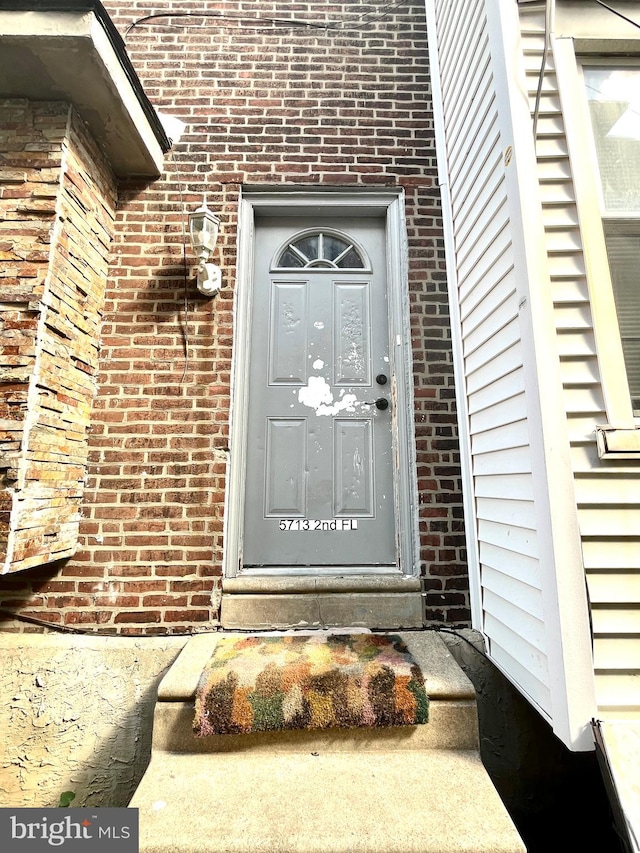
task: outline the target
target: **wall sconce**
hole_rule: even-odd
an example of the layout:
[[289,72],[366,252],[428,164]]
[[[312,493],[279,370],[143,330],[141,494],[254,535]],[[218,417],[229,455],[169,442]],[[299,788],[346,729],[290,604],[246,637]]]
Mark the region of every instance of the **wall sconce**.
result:
[[216,264],[206,262],[215,248],[221,220],[207,208],[206,198],[200,207],[189,215],[189,222],[190,236],[193,249],[198,258],[197,277],[197,286],[199,291],[206,295],[211,296],[218,292],[221,286],[221,269]]

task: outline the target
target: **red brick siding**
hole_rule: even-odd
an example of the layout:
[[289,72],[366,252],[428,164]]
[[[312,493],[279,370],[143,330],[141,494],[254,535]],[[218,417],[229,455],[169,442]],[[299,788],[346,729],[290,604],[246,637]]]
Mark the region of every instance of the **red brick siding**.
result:
[[[415,0],[396,6],[386,2],[193,2],[189,0],[150,3],[108,1],[104,4],[121,31],[146,14],[170,11],[222,13],[228,18],[158,19],[137,25],[126,38],[132,61],[154,106],[187,122],[186,133],[167,158],[165,176],[150,187],[132,184],[122,187],[104,322],[99,394],[93,411],[89,473],[82,526],[82,550],[52,578],[34,572],[30,583],[4,590],[30,612],[63,622],[136,633],[180,632],[216,622],[210,595],[221,574],[226,452],[228,432],[238,191],[241,184],[332,186],[401,186],[405,189],[410,256],[409,278],[414,365],[422,569],[427,593],[427,618],[459,624],[469,617],[446,281],[429,89],[429,75],[423,2]],[[188,282],[185,278],[182,239],[184,211],[199,205],[203,193],[224,222],[215,259],[223,268],[224,289],[213,301],[198,296],[192,277],[194,261],[188,248]],[[338,25],[332,29],[285,27],[267,22],[268,17]]]

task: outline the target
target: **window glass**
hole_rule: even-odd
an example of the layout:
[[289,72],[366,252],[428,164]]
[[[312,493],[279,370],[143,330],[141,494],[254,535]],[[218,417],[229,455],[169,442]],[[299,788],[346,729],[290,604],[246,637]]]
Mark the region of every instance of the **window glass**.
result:
[[640,230],[635,231],[622,227],[606,229],[606,241],[620,331],[625,359],[625,363],[634,413],[640,416]]
[[603,224],[619,329],[634,414],[640,417],[640,67],[619,67],[593,66],[583,68],[584,77],[600,181]]
[[354,244],[339,236],[322,232],[311,234],[306,234],[290,242],[282,251],[276,263],[276,268],[322,268],[345,269],[363,269],[365,265],[361,256]]
[[640,68],[584,67],[584,77],[599,168],[604,212],[637,212],[640,217]]
[[278,265],[279,267],[296,268],[302,268],[305,264],[303,259],[297,255],[291,250],[286,250],[281,256]]
[[305,256],[308,261],[311,261],[319,258],[320,243],[318,234],[316,235],[300,239],[294,243],[295,248]]
[[344,240],[334,236],[328,235],[324,235],[323,241],[324,245],[324,254],[326,258],[333,261],[341,255],[343,254],[348,245]]

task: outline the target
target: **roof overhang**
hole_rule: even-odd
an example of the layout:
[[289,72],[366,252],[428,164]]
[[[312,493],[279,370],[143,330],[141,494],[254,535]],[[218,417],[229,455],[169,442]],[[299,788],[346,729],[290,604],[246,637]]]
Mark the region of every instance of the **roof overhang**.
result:
[[156,179],[161,173],[164,153],[169,150],[170,144],[156,113],[146,96],[128,57],[122,40],[99,0],[0,0],[0,97],[39,100],[61,100],[70,102],[85,121],[110,162],[115,174],[121,178],[137,176]]

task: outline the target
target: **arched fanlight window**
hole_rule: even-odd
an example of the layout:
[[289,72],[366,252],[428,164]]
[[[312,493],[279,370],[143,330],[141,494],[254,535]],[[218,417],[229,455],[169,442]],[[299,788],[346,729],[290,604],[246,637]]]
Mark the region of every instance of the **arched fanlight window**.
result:
[[274,264],[274,269],[362,269],[368,266],[363,257],[361,252],[354,243],[345,238],[334,233],[315,231],[305,233],[296,237],[282,248]]

